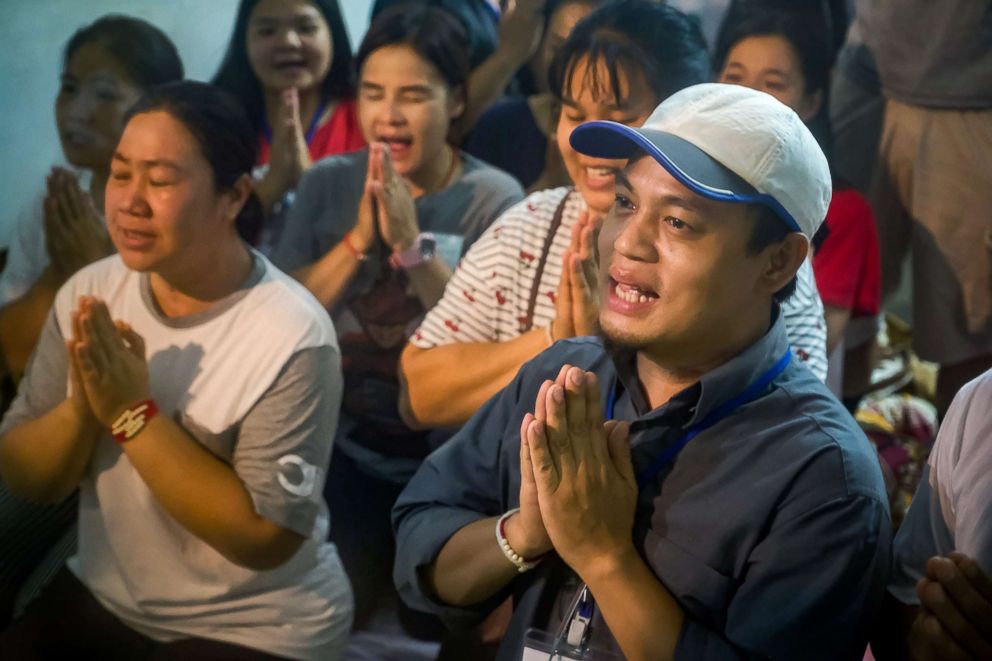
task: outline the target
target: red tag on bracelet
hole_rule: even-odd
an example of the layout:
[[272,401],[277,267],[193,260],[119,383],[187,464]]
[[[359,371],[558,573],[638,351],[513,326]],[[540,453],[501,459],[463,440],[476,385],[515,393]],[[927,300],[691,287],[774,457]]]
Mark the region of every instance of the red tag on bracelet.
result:
[[112,424],[110,430],[115,442],[122,443],[130,440],[139,433],[158,412],[158,408],[153,400],[149,399],[140,402],[125,410]]

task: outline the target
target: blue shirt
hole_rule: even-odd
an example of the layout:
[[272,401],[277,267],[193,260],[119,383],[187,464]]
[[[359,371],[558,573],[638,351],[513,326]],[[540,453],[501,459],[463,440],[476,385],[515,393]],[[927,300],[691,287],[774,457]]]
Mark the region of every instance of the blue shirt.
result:
[[[887,500],[875,452],[848,412],[806,368],[793,360],[766,392],[697,436],[642,489],[633,530],[634,543],[656,576],[684,609],[685,621],[676,652],[679,659],[776,658],[861,659],[887,580],[891,536]],[[564,362],[596,373],[606,402],[609,390],[618,384],[615,417],[631,421],[632,458],[638,474],[696,423],[768,372],[788,348],[784,325],[779,316],[762,339],[659,408],[651,410],[641,390],[630,353],[609,354],[598,339],[583,338],[559,342],[523,367],[511,384],[488,402],[449,443],[428,456],[393,508],[398,550],[394,577],[403,598],[412,606],[438,613],[452,624],[472,624],[513,592],[515,612],[498,659],[517,659],[525,630],[533,625],[555,631],[571,584],[570,571],[556,558],[544,561],[537,570],[518,576],[504,591],[469,609],[440,604],[420,575],[454,533],[469,523],[505,512],[519,504],[519,421],[532,410],[542,380],[554,379]],[[619,649],[600,616],[593,625],[593,645]]]

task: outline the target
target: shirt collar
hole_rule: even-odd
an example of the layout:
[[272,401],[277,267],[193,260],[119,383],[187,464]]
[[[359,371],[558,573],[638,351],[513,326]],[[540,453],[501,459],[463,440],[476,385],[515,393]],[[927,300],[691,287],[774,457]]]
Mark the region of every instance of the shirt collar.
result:
[[771,326],[762,337],[739,354],[718,367],[703,375],[700,381],[677,394],[666,404],[652,411],[643,393],[637,376],[634,352],[619,350],[610,351],[618,378],[640,418],[668,417],[669,409],[685,410],[685,405],[691,406],[682,426],[689,427],[702,421],[719,406],[743,392],[772,368],[788,349],[789,345],[783,316],[776,304],[773,309]]
[[694,416],[687,422],[688,427],[703,420],[719,406],[743,392],[757,381],[775,365],[789,348],[784,318],[776,304],[772,312],[773,321],[769,329],[760,339],[733,358],[707,373],[700,380],[701,391]]

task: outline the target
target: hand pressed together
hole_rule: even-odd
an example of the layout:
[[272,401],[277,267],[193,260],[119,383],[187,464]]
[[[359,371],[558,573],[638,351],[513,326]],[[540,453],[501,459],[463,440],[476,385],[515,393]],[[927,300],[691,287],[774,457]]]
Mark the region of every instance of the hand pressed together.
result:
[[992,578],[980,568],[975,560],[955,551],[947,555],[932,557],[926,564],[927,577],[920,580],[916,590],[920,600],[920,611],[910,630],[908,648],[913,661],[973,659],[992,659]]
[[369,147],[369,159],[365,187],[359,205],[358,219],[353,231],[358,246],[363,252],[368,250],[374,242],[377,232],[390,251],[403,251],[413,244],[419,233],[414,200],[404,180],[393,168],[388,146],[383,143],[371,143]]
[[512,8],[502,14],[498,27],[498,42],[503,52],[509,55],[511,59],[522,64],[535,54],[540,45],[544,31],[545,21],[544,10],[547,0],[516,0]]
[[295,187],[302,176],[312,164],[300,114],[299,95],[296,88],[290,88],[282,91],[280,108],[272,127],[271,152],[267,177],[276,182],[277,188],[283,193]]
[[53,270],[60,281],[64,281],[83,267],[112,253],[113,248],[102,216],[96,208],[90,195],[81,189],[75,177],[66,170],[55,168],[47,180],[47,194],[43,203],[44,220],[46,235],[46,246]]
[[555,318],[552,323],[551,334],[553,340],[593,335],[597,333],[599,325],[598,272],[598,256],[596,248],[598,233],[603,220],[587,211],[582,213],[572,232],[571,243],[563,258],[562,273],[557,292]]
[[149,375],[143,338],[125,322],[113,321],[105,303],[92,297],[81,297],[77,311],[73,315],[74,337],[67,342],[73,378],[73,399],[83,412],[83,403],[76,394],[77,380],[90,413],[105,427],[111,426],[124,410],[149,397]]
[[[565,364],[555,382],[546,380],[537,396],[535,416],[527,417],[522,435],[522,459],[527,455],[532,473],[540,514],[550,542],[561,557],[581,576],[607,569],[634,552],[632,533],[638,491],[628,444],[629,426],[626,422],[604,421],[599,387],[595,374]],[[522,466],[522,477],[527,469]],[[521,509],[524,495],[522,486]]]

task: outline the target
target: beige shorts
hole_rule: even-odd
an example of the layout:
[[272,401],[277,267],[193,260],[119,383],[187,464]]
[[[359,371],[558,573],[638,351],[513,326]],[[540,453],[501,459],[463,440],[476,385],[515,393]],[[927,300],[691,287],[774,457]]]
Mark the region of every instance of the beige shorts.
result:
[[912,250],[914,350],[924,359],[949,365],[992,353],[992,109],[972,111],[926,109],[888,100],[871,197],[878,225],[882,258],[883,294],[889,295],[898,287],[902,263],[907,249]]

